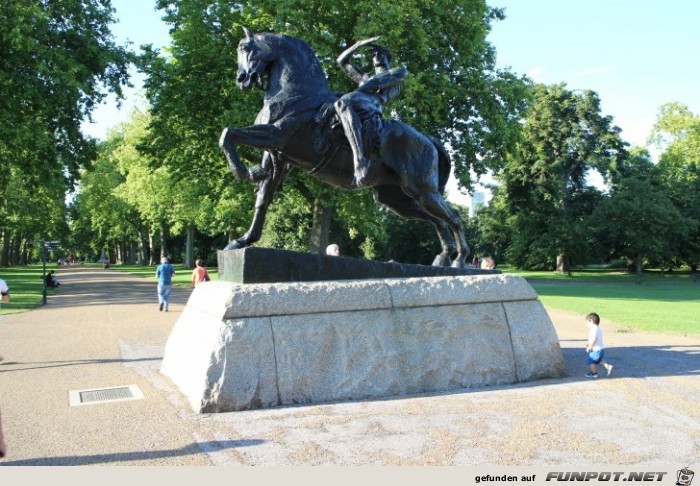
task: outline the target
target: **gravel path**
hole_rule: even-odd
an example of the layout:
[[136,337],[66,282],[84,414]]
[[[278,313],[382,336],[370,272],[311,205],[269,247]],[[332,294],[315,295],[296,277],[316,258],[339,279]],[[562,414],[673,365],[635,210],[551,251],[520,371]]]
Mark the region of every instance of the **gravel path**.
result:
[[[395,399],[214,414],[195,414],[173,384],[158,372],[164,344],[189,295],[189,289],[175,288],[171,313],[158,312],[154,282],[113,271],[84,268],[60,269],[62,286],[45,307],[0,320],[0,400],[9,455],[0,465],[471,465],[536,466],[692,464],[700,457],[700,337],[639,332],[620,332],[602,316],[609,362],[615,365],[613,377],[585,380],[584,353],[586,326],[582,316],[549,310],[560,340],[569,376],[563,379]],[[131,385],[137,384],[146,399],[70,407],[68,391]]]

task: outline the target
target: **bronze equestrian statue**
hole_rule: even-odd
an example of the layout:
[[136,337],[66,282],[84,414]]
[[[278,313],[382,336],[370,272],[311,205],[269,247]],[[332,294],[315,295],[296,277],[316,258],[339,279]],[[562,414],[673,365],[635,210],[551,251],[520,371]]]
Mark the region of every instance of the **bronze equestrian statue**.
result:
[[[253,34],[245,28],[245,38],[239,42],[237,85],[245,91],[255,86],[265,91],[263,107],[252,126],[244,128],[227,128],[223,130],[219,143],[234,174],[240,179],[260,183],[253,220],[248,231],[225,248],[229,250],[248,246],[260,239],[267,210],[275,192],[290,169],[296,167],[331,185],[348,190],[371,186],[376,201],[404,218],[428,221],[436,228],[443,251],[435,257],[433,265],[466,268],[469,250],[458,213],[442,197],[451,169],[451,159],[440,142],[399,121],[381,119],[381,107],[395,94],[392,90],[402,83],[406,71],[388,69],[388,57],[375,62],[376,74],[357,78],[361,102],[338,96],[330,87],[314,51],[303,40],[280,34]],[[262,165],[249,169],[241,162],[236,150],[238,144],[264,149]],[[344,109],[352,110],[350,122],[337,114]],[[352,49],[370,43],[374,38],[354,45]],[[355,135],[359,143],[347,142]],[[341,54],[339,63],[346,61]],[[357,175],[355,162],[359,163]]]

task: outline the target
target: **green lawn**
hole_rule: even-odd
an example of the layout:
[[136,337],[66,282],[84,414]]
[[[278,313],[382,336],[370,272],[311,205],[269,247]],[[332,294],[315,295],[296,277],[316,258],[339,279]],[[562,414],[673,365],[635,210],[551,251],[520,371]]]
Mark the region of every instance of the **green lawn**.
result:
[[602,283],[593,281],[570,283],[545,283],[541,280],[529,280],[546,307],[568,311],[581,314],[582,318],[589,312],[596,312],[605,320],[609,320],[626,327],[661,332],[666,332],[700,334],[700,283],[693,284],[689,281],[675,283],[657,282],[645,282],[640,285],[628,282],[614,283]]
[[700,281],[694,284],[689,272],[666,273],[659,271],[645,271],[639,283],[636,275],[617,270],[611,270],[603,268],[583,268],[573,271],[571,276],[546,271],[534,272],[518,271],[505,266],[499,268],[505,273],[517,274],[527,279],[536,290],[545,307],[577,313],[583,316],[590,312],[597,312],[601,317],[621,325],[623,329],[638,329],[661,332],[700,334]]
[[[515,274],[522,276],[530,281],[539,280],[557,280],[571,282],[588,282],[635,283],[638,278],[635,274],[630,274],[622,270],[616,269],[609,269],[602,267],[589,267],[573,270],[570,276],[566,274],[562,274],[552,271],[524,271],[515,269],[507,265],[502,265],[497,268],[505,273]],[[668,282],[673,283],[688,282],[692,279],[689,271],[681,272],[668,273],[657,270],[644,271],[641,281],[646,283],[661,282]]]
[[[0,278],[6,281],[10,289],[11,302],[7,303],[2,303],[0,309],[0,315],[28,311],[42,304],[43,296],[42,264],[37,265],[17,266],[6,268],[0,268]],[[50,296],[56,293],[54,289],[49,288],[46,295]],[[56,269],[56,264],[51,265],[47,265],[47,272],[51,269]]]

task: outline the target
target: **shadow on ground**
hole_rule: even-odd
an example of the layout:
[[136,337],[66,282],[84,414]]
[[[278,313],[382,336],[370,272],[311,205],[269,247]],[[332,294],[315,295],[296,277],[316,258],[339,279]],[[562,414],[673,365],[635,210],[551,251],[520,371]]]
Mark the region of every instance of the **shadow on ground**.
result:
[[[700,346],[681,345],[613,347],[605,349],[605,361],[615,366],[611,378],[621,377],[646,378],[650,377],[700,375]],[[562,352],[569,378],[585,380],[584,376],[588,369],[586,362],[586,355],[583,345],[579,348],[562,347]]]
[[193,443],[178,449],[118,453],[81,456],[60,456],[1,462],[0,466],[80,466],[132,461],[153,460],[197,454],[204,452],[210,453],[230,449],[253,446],[263,444],[265,440],[255,439],[248,439],[244,440],[236,440]]
[[163,357],[151,357],[147,358],[123,359],[94,359],[80,360],[58,361],[36,362],[16,362],[12,361],[4,362],[0,362],[0,373],[4,373],[16,371],[22,371],[43,369],[82,365],[103,364],[120,363],[125,365],[134,362],[161,361]]
[[[53,291],[54,295],[48,296],[48,305],[56,307],[65,307],[142,304],[146,301],[152,300],[155,305],[158,301],[156,281],[138,277],[127,276],[124,274],[108,270],[80,269],[57,274],[61,282],[61,286]],[[191,292],[191,287],[174,286],[171,296],[171,303],[185,305]]]

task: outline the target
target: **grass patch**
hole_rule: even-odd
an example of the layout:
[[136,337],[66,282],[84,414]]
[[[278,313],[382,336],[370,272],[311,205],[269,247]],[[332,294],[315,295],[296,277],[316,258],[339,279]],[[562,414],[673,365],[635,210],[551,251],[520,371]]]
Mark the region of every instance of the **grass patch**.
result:
[[[11,299],[9,303],[2,303],[0,309],[0,315],[10,314],[28,311],[42,304],[43,300],[43,267],[41,263],[36,265],[16,266],[0,269],[0,278],[6,281],[10,289],[10,293]],[[51,288],[47,288],[47,296],[55,295],[55,290]],[[47,265],[47,272],[51,269],[56,269],[56,264]]]
[[[625,271],[617,269],[611,269],[596,267],[588,267],[578,268],[572,271],[571,275],[563,274],[553,271],[528,271],[518,270],[507,265],[502,265],[497,268],[505,273],[518,275],[533,281],[540,280],[552,280],[572,282],[586,282],[635,283],[638,279],[637,274],[631,274]],[[689,271],[679,271],[670,273],[659,270],[647,270],[642,273],[641,281],[651,283],[662,282],[671,283],[690,282],[692,277]]]
[[538,294],[543,304],[548,307],[581,314],[582,318],[589,312],[597,312],[602,318],[627,327],[649,331],[691,334],[700,334],[700,285],[689,282],[670,283],[662,282],[646,282],[640,286],[630,283],[608,283],[584,282],[571,285],[565,284],[540,283],[535,279],[530,282]]
[[621,332],[628,332],[632,329],[659,332],[669,332],[685,334],[700,334],[700,283],[693,284],[690,272],[678,272],[668,273],[657,270],[645,271],[641,279],[641,284],[637,284],[638,277],[625,271],[595,267],[577,268],[569,275],[548,271],[520,271],[501,265],[502,272],[519,275],[527,279],[537,292],[545,307],[581,314],[582,318],[589,312],[597,312],[603,320],[609,320],[621,325]]

